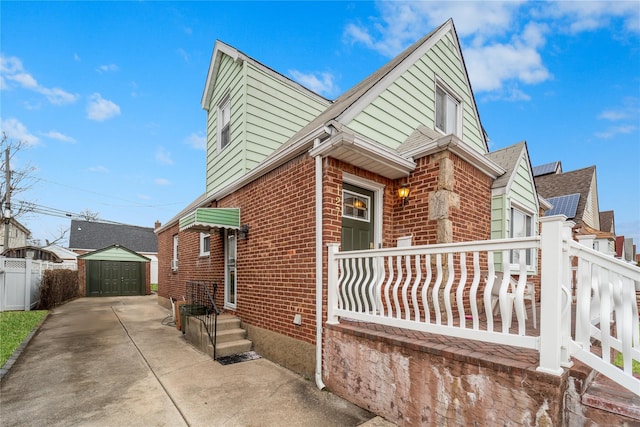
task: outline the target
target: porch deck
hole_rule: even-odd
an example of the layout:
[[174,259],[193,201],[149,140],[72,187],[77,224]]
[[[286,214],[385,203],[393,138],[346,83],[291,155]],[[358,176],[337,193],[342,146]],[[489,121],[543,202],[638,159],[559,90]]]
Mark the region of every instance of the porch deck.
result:
[[[326,325],[329,328],[372,340],[448,358],[463,362],[486,367],[513,374],[520,371],[527,371],[528,375],[541,373],[535,370],[539,365],[539,352],[536,350],[461,338],[445,335],[412,330],[380,324],[365,322],[341,317],[339,325]],[[527,312],[526,328],[528,336],[539,336],[539,328],[534,330],[531,309],[528,305]],[[519,333],[515,314],[509,331],[514,334]],[[497,330],[501,330],[502,326],[499,316],[494,322],[494,326]],[[480,321],[480,330],[487,330],[486,318]],[[547,375],[550,379],[559,377]]]

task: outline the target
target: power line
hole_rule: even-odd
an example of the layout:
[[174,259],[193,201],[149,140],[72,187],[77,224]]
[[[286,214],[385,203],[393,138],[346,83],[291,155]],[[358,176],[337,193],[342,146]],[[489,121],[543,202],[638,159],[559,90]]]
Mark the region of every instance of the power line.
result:
[[[20,204],[21,207],[25,207],[26,211],[37,214],[71,219],[77,219],[86,220],[85,216],[81,214],[75,213],[68,211],[41,205],[31,202],[20,201],[16,200],[16,202]],[[100,218],[96,218],[95,221],[109,223],[119,225],[129,225],[124,223],[104,219]]]

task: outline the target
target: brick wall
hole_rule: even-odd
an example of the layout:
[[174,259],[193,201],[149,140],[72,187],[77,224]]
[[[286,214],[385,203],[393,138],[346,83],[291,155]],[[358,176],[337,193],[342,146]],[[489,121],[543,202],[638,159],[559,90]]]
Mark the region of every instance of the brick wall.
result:
[[[238,240],[237,273],[237,310],[231,310],[245,322],[253,326],[283,334],[315,345],[315,160],[304,154],[217,202],[213,207],[241,207],[241,223],[250,227],[247,239]],[[448,209],[454,221],[454,236],[460,240],[487,239],[490,231],[490,179],[449,152],[417,159],[417,169],[406,179],[391,180],[332,158],[323,158],[323,243],[341,242],[342,185],[344,172],[384,185],[382,229],[382,242],[385,247],[396,246],[397,237],[412,235],[414,245],[437,243],[437,220],[429,220],[429,195],[438,189],[442,156],[452,159],[455,182],[453,190],[461,193],[460,210]],[[213,280],[219,284],[217,303],[223,307],[224,262],[222,240],[218,232],[211,235],[211,256],[199,257],[199,233],[187,231],[179,233],[179,270],[173,273],[170,267],[173,249],[173,235],[179,232],[176,224],[162,231],[158,236],[159,297],[166,302],[169,297],[182,298],[186,281],[196,279]],[[411,189],[409,203],[404,207],[397,196],[397,187],[406,181]],[[302,314],[302,325],[297,326],[292,323],[295,314]],[[324,274],[326,279],[326,248],[323,244]],[[463,215],[462,210],[472,210],[473,214]]]

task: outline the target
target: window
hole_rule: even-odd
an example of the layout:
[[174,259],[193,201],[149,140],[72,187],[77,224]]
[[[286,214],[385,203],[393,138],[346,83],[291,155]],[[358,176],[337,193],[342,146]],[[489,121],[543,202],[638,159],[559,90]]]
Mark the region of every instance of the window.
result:
[[[529,237],[533,235],[533,226],[532,216],[512,207],[511,212],[511,232],[510,234],[512,238],[516,238]],[[520,263],[519,255],[520,257],[519,251],[513,250],[511,252],[511,263],[516,265]],[[532,248],[526,251],[526,265],[532,267]]]
[[460,122],[460,101],[440,86],[436,86],[436,128],[446,134],[454,134],[459,136]]
[[173,254],[171,264],[171,268],[174,272],[178,270],[178,235],[174,235],[173,238]]
[[210,253],[210,234],[204,233],[200,233],[200,256],[208,256]]
[[370,213],[370,199],[368,196],[357,194],[347,190],[343,190],[343,217],[347,217],[363,221],[369,222]]
[[227,98],[220,106],[218,112],[219,138],[219,149],[221,150],[225,148],[230,142],[230,100]]

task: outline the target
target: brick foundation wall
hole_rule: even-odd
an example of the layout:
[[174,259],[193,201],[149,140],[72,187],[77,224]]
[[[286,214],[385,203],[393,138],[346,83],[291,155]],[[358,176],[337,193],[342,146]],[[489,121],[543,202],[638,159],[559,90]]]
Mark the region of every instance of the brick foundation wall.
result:
[[502,355],[481,353],[480,347],[490,345],[482,344],[464,349],[454,343],[432,342],[404,337],[396,334],[370,330],[348,325],[329,325],[326,332],[324,354],[325,363],[324,382],[332,392],[401,426],[448,425],[464,426],[483,425],[562,425],[563,397],[567,386],[568,374],[558,377],[535,371],[535,351],[529,359],[511,360]]

